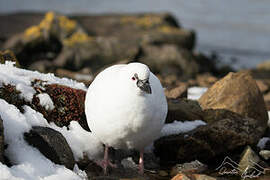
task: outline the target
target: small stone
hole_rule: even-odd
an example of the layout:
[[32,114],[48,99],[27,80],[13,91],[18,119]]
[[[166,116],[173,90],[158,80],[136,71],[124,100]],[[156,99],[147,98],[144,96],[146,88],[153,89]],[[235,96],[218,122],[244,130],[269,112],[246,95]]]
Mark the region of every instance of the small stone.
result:
[[171,176],[174,176],[180,173],[201,173],[205,171],[206,169],[207,171],[207,165],[204,164],[197,160],[193,161],[188,163],[180,164],[175,165],[172,169],[170,173]]
[[262,150],[258,153],[266,160],[268,160],[270,157],[270,150]]

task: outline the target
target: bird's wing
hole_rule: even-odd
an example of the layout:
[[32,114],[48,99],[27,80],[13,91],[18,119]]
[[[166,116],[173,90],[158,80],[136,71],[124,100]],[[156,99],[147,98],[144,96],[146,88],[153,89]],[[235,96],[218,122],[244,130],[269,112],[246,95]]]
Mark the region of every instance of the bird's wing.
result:
[[98,113],[99,115],[102,110],[105,114],[106,109],[104,109],[104,107],[105,103],[107,108],[107,106],[112,101],[110,101],[112,94],[111,96],[110,89],[112,92],[114,88],[117,88],[117,81],[119,72],[122,68],[126,66],[127,65],[114,65],[106,69],[97,75],[95,79],[91,84],[88,89],[86,96],[85,104],[86,110],[86,114],[88,123],[92,123],[91,122],[96,116]]

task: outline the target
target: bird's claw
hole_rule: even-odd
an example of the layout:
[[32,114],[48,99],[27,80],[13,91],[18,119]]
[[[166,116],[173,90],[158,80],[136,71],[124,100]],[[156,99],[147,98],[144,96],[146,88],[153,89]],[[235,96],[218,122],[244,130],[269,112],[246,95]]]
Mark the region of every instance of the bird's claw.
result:
[[112,163],[108,160],[103,160],[105,159],[97,161],[96,160],[96,164],[100,166],[100,168],[101,166],[104,171],[104,174],[107,174],[107,168],[109,167],[113,168],[117,168],[117,165]]

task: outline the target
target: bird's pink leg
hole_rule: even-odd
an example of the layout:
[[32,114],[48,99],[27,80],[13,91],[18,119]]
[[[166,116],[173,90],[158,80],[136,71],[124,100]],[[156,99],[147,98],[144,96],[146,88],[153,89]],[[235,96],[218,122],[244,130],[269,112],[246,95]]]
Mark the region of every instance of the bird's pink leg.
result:
[[104,155],[103,164],[102,163],[103,166],[104,174],[107,174],[107,168],[109,164],[109,156],[108,158],[109,154],[108,156],[109,147],[105,145]]
[[139,166],[139,174],[143,175],[144,173],[144,161],[143,157],[144,153],[144,150],[140,150]]
[[109,151],[109,147],[105,145],[104,155],[104,159],[101,161],[97,162],[97,164],[103,168],[105,176],[107,174],[107,170],[108,166],[110,166],[114,168],[118,167],[114,164],[113,164],[109,161],[109,157],[108,153]]

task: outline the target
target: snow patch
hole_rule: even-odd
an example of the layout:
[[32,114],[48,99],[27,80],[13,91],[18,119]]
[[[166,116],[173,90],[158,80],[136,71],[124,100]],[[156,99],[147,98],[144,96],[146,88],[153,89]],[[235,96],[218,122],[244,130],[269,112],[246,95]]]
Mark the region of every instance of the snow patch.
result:
[[187,94],[187,98],[193,100],[197,100],[209,89],[205,87],[197,87],[195,86],[193,87],[188,88]]
[[59,84],[67,86],[72,88],[85,90],[86,91],[87,89],[83,83],[79,83],[73,80],[65,78],[59,78],[54,76],[54,74],[48,73],[49,74],[40,73],[36,71],[33,71],[22,69],[15,67],[15,62],[8,61],[4,63],[6,64],[0,64],[0,83],[1,81],[0,87],[4,84],[9,84],[15,86],[17,90],[21,92],[20,96],[26,100],[27,101],[32,101],[33,96],[36,92],[32,86],[31,88],[31,83],[36,79],[40,79],[40,80],[45,82],[44,85],[49,84]]
[[73,180],[86,179],[84,172],[75,167],[74,172],[61,165],[56,165],[44,156],[36,149],[26,143],[23,136],[24,133],[29,131],[32,126],[43,126],[52,128],[61,132],[67,140],[71,148],[76,159],[82,158],[86,154],[90,159],[94,159],[97,154],[97,151],[102,152],[102,144],[89,132],[83,130],[77,122],[71,122],[69,130],[65,127],[61,128],[52,123],[50,125],[44,118],[42,114],[34,110],[28,106],[23,106],[25,112],[21,113],[14,105],[9,104],[4,100],[0,98],[0,114],[3,120],[4,127],[4,135],[5,141],[9,147],[5,150],[5,154],[9,159],[13,165],[13,166],[9,168],[5,165],[0,163],[1,178],[5,179],[24,180],[34,180],[38,179],[51,180],[64,179]]
[[198,127],[199,126],[206,125],[206,123],[204,121],[200,120],[196,120],[194,121],[183,121],[185,122],[177,121],[172,122],[174,123],[165,124],[161,131],[161,137],[175,134],[186,133]]
[[40,105],[44,107],[46,110],[50,110],[50,111],[54,109],[55,107],[53,102],[50,97],[47,93],[40,93],[42,94],[38,94],[37,97],[38,97],[40,101]]

